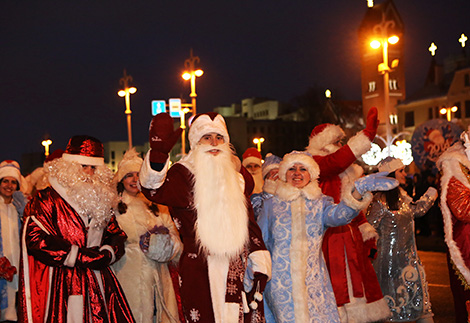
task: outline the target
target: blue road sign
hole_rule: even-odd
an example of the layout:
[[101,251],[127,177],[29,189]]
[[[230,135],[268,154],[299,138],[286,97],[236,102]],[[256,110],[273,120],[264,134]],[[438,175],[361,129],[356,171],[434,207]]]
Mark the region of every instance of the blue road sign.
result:
[[181,114],[181,99],[177,98],[172,98],[170,99],[169,100],[169,112],[171,117],[175,118],[179,118]]
[[166,104],[165,100],[153,100],[151,103],[151,110],[152,116],[154,116],[160,113],[162,113],[166,112]]

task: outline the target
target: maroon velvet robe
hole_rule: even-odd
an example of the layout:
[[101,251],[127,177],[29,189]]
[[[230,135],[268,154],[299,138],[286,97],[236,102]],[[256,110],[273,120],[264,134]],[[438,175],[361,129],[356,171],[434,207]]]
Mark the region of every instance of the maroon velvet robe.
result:
[[[181,278],[181,298],[185,317],[190,322],[215,322],[210,289],[207,260],[205,255],[201,252],[196,240],[195,225],[197,214],[193,202],[193,174],[181,163],[177,163],[169,169],[164,183],[160,188],[153,190],[142,188],[142,192],[150,200],[156,203],[166,205],[171,208],[171,214],[179,230],[184,247],[179,264],[179,274]],[[248,198],[253,188],[253,178],[242,166],[242,174],[245,180],[245,192],[249,213],[249,243],[245,255],[240,255],[237,260],[230,263],[227,281],[226,302],[240,303],[240,321],[243,321],[242,301],[243,279],[246,267],[247,255],[252,252],[260,250],[266,250],[259,227],[255,222],[252,208]]]
[[[134,322],[130,309],[119,284],[115,276],[109,267],[100,271],[96,271],[86,268],[64,266],[64,262],[70,250],[70,245],[65,246],[49,241],[48,234],[58,236],[79,247],[86,247],[88,228],[75,210],[52,188],[47,188],[37,194],[27,206],[24,213],[25,223],[22,232],[22,252],[20,268],[19,307],[19,322],[52,322],[56,323],[67,322],[69,296],[81,297],[83,304],[83,313],[82,322],[99,322],[103,323],[120,322]],[[112,246],[117,261],[124,253],[124,243],[128,236],[119,228],[114,215],[103,232],[101,245]],[[97,274],[101,278],[103,289],[103,294],[98,283]]]

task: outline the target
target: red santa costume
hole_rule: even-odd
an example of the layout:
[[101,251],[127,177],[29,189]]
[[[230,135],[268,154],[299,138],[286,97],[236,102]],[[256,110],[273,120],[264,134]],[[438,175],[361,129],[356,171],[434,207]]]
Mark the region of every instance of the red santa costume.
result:
[[[153,146],[146,156],[139,176],[144,195],[153,202],[169,206],[176,225],[179,230],[184,247],[179,264],[181,287],[180,291],[184,314],[188,322],[243,322],[244,318],[243,312],[248,308],[243,301],[243,284],[247,265],[255,272],[270,276],[271,268],[271,259],[262,239],[261,232],[254,219],[248,198],[253,188],[247,189],[246,184],[253,181],[244,168],[240,174],[234,167],[233,156],[229,146],[229,137],[223,117],[217,114],[202,114],[195,117],[190,127],[188,136],[191,148],[190,152],[168,169],[170,159],[151,163]],[[199,143],[202,138],[211,133],[223,137],[224,144],[214,145],[204,145]],[[165,127],[150,125],[150,142],[165,142],[163,135],[153,133]],[[164,167],[159,171],[154,170],[155,166]],[[213,156],[211,152],[219,151],[219,155]],[[173,125],[170,120],[171,133]],[[177,138],[178,132],[172,137]],[[171,118],[163,115],[162,118]]]
[[255,148],[251,147],[246,150],[242,156],[242,164],[248,171],[253,177],[254,183],[255,185],[252,194],[257,194],[262,192],[264,183],[262,171],[262,156],[260,152]]
[[470,141],[464,132],[462,140],[466,137],[465,149],[461,142],[457,142],[441,155],[438,160],[437,164],[443,174],[441,178],[441,185],[440,206],[442,211],[444,223],[445,240],[449,251],[448,258],[450,282],[454,300],[456,318],[456,322],[470,322],[470,242],[469,238],[470,234],[470,160]]
[[[383,297],[377,278],[369,257],[371,246],[375,246],[375,241],[378,236],[375,230],[367,221],[362,211],[349,225],[328,228],[324,236],[323,245],[323,252],[330,276],[340,316],[341,322],[372,322],[382,320],[390,316],[390,311],[386,302]],[[319,183],[323,193],[334,198],[335,203],[339,203],[345,191],[350,189],[355,179],[362,175],[362,167],[353,164],[359,157],[370,149],[372,140],[375,135],[377,120],[375,107],[369,113],[366,130],[360,132],[350,139],[347,144],[341,147],[337,144],[345,135],[342,129],[338,126],[330,124],[324,124],[317,126],[312,130],[307,151],[312,154],[320,169]]]
[[[51,186],[37,193],[25,209],[25,218],[22,234],[22,251],[20,267],[19,322],[103,322],[134,322],[130,309],[119,284],[109,265],[122,257],[126,235],[119,227],[112,210],[117,198],[116,192],[111,185],[113,174],[104,164],[102,144],[97,139],[87,136],[76,136],[71,138],[63,156],[45,165],[46,172]],[[84,164],[94,168],[94,172],[87,173],[82,169]]]

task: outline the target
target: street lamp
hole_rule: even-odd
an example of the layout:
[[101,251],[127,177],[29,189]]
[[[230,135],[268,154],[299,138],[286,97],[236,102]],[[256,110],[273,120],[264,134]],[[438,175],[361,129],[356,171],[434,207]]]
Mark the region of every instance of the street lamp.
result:
[[195,70],[195,64],[200,62],[199,56],[193,56],[193,51],[191,48],[189,58],[185,60],[184,64],[186,71],[182,75],[183,80],[190,80],[191,90],[190,96],[192,100],[192,115],[194,116],[196,113],[196,96],[197,98],[196,89],[196,77],[202,76],[204,72],[200,69]]
[[45,157],[47,158],[49,155],[49,147],[52,143],[52,140],[48,139],[47,140],[43,140],[42,143],[42,144],[45,148]]
[[[390,117],[392,114],[390,104],[389,81],[389,74],[392,69],[398,66],[398,59],[393,60],[390,67],[389,65],[388,50],[389,44],[395,44],[399,41],[399,37],[395,35],[389,36],[389,28],[393,28],[396,23],[392,20],[385,21],[385,14],[382,14],[382,21],[373,27],[374,33],[378,35],[379,39],[374,39],[370,44],[371,48],[377,49],[382,45],[383,62],[378,65],[378,69],[379,73],[383,74],[384,88],[384,108],[386,116],[385,120],[386,132],[386,139],[387,147],[389,148],[393,142],[391,127],[391,120],[394,120]],[[390,153],[390,147],[387,151]]]
[[452,111],[454,114],[458,109],[459,108],[457,106],[449,107],[449,108],[444,107],[440,109],[440,114],[445,115],[447,115],[447,119],[450,123],[451,119],[451,115]]
[[125,102],[126,108],[125,113],[127,116],[128,137],[129,149],[133,148],[132,147],[132,141],[131,118],[131,114],[132,112],[130,106],[130,94],[132,94],[136,93],[137,89],[134,87],[129,87],[129,82],[132,82],[133,78],[129,75],[127,75],[125,68],[123,72],[123,76],[120,80],[119,83],[123,86],[122,90],[118,91],[118,95],[125,98]]
[[253,139],[253,143],[257,145],[257,149],[260,153],[261,151],[261,145],[265,140],[265,138],[261,137],[259,138],[255,138]]
[[185,130],[186,132],[185,114],[189,112],[190,110],[187,108],[183,108],[182,110],[181,108],[180,119],[180,126],[182,129],[181,137],[182,145],[182,156],[186,155],[185,154]]

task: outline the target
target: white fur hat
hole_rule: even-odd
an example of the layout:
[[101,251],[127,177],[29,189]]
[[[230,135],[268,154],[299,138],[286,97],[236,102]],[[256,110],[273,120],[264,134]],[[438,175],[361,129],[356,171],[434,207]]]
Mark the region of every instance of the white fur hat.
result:
[[19,186],[23,189],[26,184],[26,186],[28,185],[25,179],[21,174],[19,163],[13,160],[5,160],[0,163],[0,179],[4,178],[5,177],[12,177],[17,180]]
[[135,149],[136,148],[132,148],[124,154],[123,158],[119,163],[117,172],[114,177],[114,182],[119,183],[123,179],[126,174],[134,172],[139,172],[141,167],[143,163],[143,159],[139,155]]
[[384,159],[378,164],[378,171],[381,172],[386,172],[391,173],[403,167],[405,167],[404,166],[403,162],[399,159],[394,157],[389,156]]
[[294,151],[285,155],[279,165],[279,177],[282,181],[286,182],[286,176],[287,170],[295,164],[299,163],[305,166],[309,172],[311,180],[316,180],[319,176],[320,170],[318,165],[313,158],[308,152]]
[[230,138],[226,126],[225,119],[219,114],[214,112],[205,113],[196,115],[190,122],[190,126],[188,136],[190,147],[194,148],[202,137],[206,134],[211,133],[216,133],[221,135],[224,137],[225,143],[230,143]]
[[310,135],[309,144],[307,148],[306,147],[307,151],[313,154],[317,154],[322,148],[330,144],[334,143],[338,140],[346,136],[344,132],[339,126],[331,124],[325,123],[326,124],[321,124],[315,127],[312,131]]

